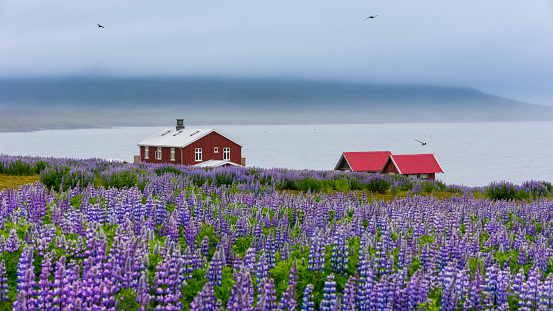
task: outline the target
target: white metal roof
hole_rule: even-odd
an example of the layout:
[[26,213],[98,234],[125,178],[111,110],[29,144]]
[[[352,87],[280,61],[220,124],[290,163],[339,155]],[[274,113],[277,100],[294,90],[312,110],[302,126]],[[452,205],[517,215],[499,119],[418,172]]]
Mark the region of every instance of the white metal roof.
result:
[[208,160],[195,165],[193,166],[204,167],[217,167],[225,165],[241,166],[240,165],[230,161],[231,160]]
[[241,144],[226,136],[213,129],[191,129],[187,128],[178,130],[174,127],[172,128],[167,128],[158,132],[157,133],[142,141],[137,144],[139,146],[171,147],[184,147],[201,138],[213,132],[215,132],[241,146]]

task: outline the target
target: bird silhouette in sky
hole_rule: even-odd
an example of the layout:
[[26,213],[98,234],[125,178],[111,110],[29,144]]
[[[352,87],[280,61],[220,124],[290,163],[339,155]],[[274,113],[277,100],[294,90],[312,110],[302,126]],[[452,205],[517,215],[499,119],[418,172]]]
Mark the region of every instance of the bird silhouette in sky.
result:
[[97,24],[99,28],[103,28],[105,27],[97,23]]
[[[421,143],[422,146],[423,144],[423,146],[427,144],[428,143],[415,139],[417,142]],[[429,139],[433,138],[432,137],[432,135],[430,135]]]
[[372,15],[370,16],[369,16],[363,20],[367,21],[366,20],[375,18],[379,15]]

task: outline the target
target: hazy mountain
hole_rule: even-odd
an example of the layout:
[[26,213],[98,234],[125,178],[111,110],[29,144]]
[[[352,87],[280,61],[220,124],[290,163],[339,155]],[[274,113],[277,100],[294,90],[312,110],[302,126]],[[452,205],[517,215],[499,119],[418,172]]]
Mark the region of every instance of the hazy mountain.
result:
[[389,85],[277,79],[254,80],[242,79],[172,78],[93,78],[74,77],[55,79],[0,79],[0,131],[23,131],[57,128],[172,125],[177,117],[184,118],[186,124],[196,125],[237,124],[380,123],[405,122],[501,121],[536,121],[553,120],[553,107],[528,104],[483,93],[474,89],[408,85]]

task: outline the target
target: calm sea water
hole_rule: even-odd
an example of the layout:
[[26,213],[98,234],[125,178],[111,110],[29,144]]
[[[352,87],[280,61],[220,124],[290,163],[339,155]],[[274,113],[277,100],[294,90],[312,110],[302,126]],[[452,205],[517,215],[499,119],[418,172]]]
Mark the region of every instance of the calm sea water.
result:
[[[434,153],[445,174],[438,174],[437,178],[449,184],[473,186],[482,186],[494,181],[506,180],[519,184],[528,180],[540,180],[553,181],[553,122],[499,122],[495,123],[443,123],[316,125],[287,125],[211,126],[242,144],[247,166],[274,168],[332,170],[343,151],[373,151],[388,150],[395,154]],[[23,133],[0,133],[0,153],[15,155],[118,159],[131,162],[138,149],[136,144],[162,128],[139,128],[86,129],[72,130],[52,130]],[[428,142],[423,146],[414,139]]]

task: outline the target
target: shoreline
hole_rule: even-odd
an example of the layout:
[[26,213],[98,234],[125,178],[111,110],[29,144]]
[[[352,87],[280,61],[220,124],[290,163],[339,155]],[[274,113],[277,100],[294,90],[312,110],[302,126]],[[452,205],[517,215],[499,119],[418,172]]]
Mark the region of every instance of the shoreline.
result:
[[[0,133],[24,133],[55,130],[104,129],[130,127],[165,127],[174,121],[176,113],[144,112],[137,111],[127,112],[87,111],[53,111],[31,110],[4,110],[0,117]],[[278,125],[286,126],[305,125],[344,125],[367,124],[415,124],[468,123],[549,122],[553,122],[553,118],[479,118],[432,118],[428,119],[412,118],[394,118],[386,114],[368,119],[361,116],[354,118],[338,118],[331,116],[315,116],[309,117],[303,113],[296,114],[288,120],[279,115],[272,119],[254,117],[248,118],[235,113],[227,118],[210,117],[195,114],[190,116],[186,119],[190,125],[205,127],[222,126],[248,126],[265,125],[269,126]]]

